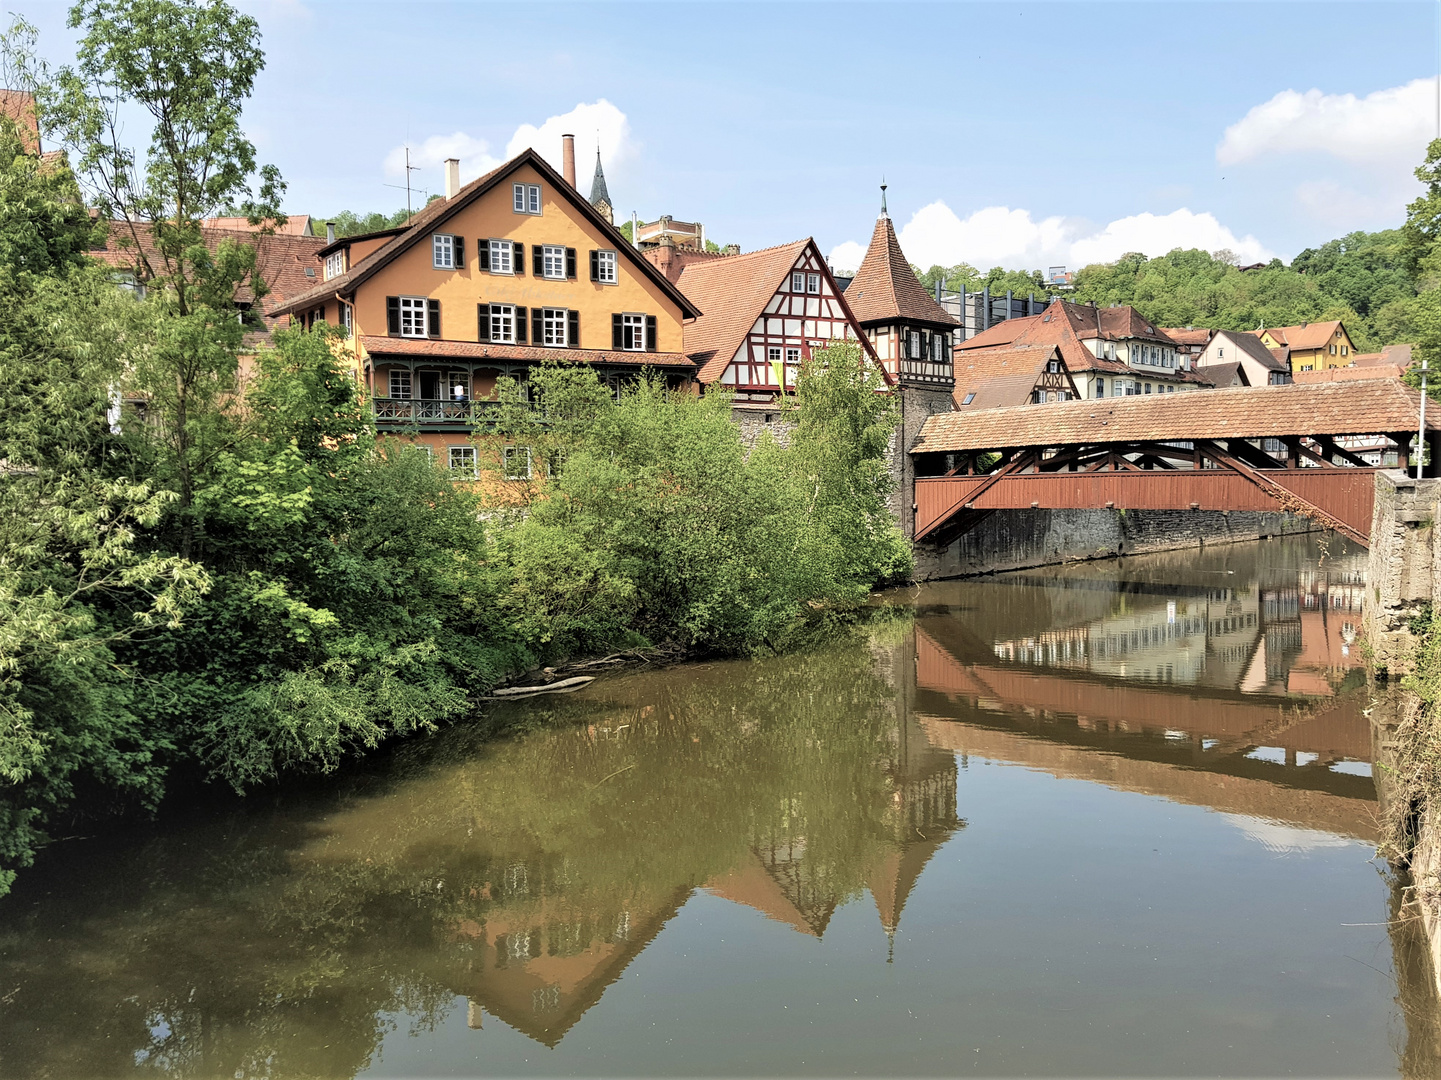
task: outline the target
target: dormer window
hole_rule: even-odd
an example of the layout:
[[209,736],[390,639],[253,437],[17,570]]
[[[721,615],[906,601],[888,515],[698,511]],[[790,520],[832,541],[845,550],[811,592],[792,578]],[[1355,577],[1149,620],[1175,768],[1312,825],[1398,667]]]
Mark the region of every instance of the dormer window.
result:
[[345,272],[345,257],[344,248],[326,257],[324,268],[324,279],[328,280],[339,276]]
[[513,208],[516,213],[537,215],[541,214],[540,185],[518,183],[513,185]]

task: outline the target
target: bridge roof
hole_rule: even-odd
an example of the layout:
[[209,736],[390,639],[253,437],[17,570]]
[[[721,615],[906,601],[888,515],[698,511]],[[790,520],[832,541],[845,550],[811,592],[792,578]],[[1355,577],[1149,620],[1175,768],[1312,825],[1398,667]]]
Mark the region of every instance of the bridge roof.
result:
[[[927,419],[912,454],[1041,446],[1297,436],[1378,434],[1416,430],[1421,395],[1394,378],[1347,382],[1222,389],[1018,406],[937,414]],[[1441,430],[1441,405],[1427,411],[1427,430]]]

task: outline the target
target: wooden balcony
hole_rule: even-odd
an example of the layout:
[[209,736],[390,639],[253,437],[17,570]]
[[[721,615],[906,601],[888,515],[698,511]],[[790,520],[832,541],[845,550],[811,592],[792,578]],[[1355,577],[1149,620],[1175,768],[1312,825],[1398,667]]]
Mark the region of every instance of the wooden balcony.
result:
[[484,422],[487,416],[499,408],[500,402],[467,400],[377,398],[372,399],[375,420],[378,426],[397,427],[465,427]]

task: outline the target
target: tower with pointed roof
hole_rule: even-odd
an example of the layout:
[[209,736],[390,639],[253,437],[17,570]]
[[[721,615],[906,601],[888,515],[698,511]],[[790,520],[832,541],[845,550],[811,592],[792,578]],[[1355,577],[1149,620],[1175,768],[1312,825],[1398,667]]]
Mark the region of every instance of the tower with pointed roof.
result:
[[918,280],[901,248],[886,205],[886,183],[881,184],[881,208],[865,258],[843,295],[888,374],[898,386],[901,417],[900,437],[892,468],[893,493],[892,511],[909,536],[915,519],[910,502],[901,495],[911,490],[914,469],[907,451],[917,438],[927,416],[952,410],[954,383],[952,350],[959,321],[943,309]]
[[602,166],[599,146],[597,146],[597,159],[589,198],[589,202],[608,223],[614,224],[613,204],[610,198],[607,185]]

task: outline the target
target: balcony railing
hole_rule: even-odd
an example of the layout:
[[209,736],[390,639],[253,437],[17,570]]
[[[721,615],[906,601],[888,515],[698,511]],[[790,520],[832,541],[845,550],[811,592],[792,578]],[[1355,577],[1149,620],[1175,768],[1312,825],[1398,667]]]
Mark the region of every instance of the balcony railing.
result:
[[500,406],[500,402],[462,400],[373,398],[374,415],[377,422],[408,425],[453,424],[476,424]]

